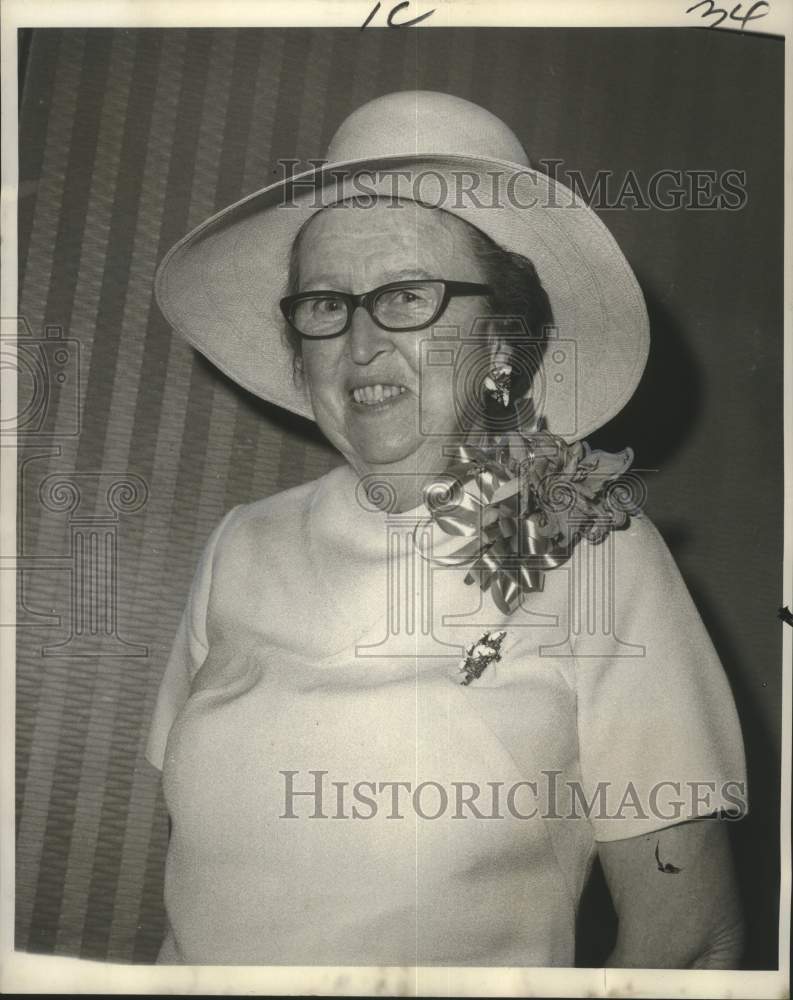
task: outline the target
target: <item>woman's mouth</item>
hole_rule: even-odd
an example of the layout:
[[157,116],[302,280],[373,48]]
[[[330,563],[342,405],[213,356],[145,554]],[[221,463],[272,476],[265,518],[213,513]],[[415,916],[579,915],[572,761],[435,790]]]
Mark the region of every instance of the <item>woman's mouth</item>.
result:
[[393,384],[375,384],[354,388],[350,394],[355,403],[363,407],[374,407],[392,402],[397,399],[407,391],[405,386]]

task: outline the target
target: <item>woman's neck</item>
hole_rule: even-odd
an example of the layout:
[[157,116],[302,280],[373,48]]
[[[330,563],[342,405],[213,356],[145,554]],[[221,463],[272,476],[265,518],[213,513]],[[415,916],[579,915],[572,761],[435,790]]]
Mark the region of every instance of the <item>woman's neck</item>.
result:
[[458,450],[461,445],[485,449],[495,441],[493,434],[477,427],[457,438],[450,437],[446,440],[439,438],[429,447],[425,447],[398,462],[389,464],[375,464],[362,461],[359,456],[345,455],[353,471],[357,474],[363,501],[388,512],[397,513],[412,510],[425,504],[426,490],[435,483],[442,482],[445,471],[459,459]]

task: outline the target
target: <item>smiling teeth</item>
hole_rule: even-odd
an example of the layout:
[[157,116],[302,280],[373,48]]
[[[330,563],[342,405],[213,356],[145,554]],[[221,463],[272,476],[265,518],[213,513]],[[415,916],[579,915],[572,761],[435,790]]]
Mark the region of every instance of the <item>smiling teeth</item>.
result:
[[405,392],[405,386],[376,384],[376,385],[360,387],[353,390],[352,396],[357,403],[369,405],[381,402]]

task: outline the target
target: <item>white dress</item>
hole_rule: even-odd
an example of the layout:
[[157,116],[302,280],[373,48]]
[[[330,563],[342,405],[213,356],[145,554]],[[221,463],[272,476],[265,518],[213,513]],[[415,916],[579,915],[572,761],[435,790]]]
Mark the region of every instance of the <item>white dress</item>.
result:
[[[158,961],[205,964],[565,966],[573,963],[575,910],[598,842],[642,835],[697,815],[745,807],[745,765],[740,730],[728,682],[678,570],[657,531],[644,515],[597,546],[581,541],[569,563],[547,574],[544,588],[508,617],[459,569],[442,568],[429,558],[452,551],[461,540],[422,530],[423,509],[393,516],[360,505],[354,473],[345,466],[311,484],[229,511],[205,547],[160,691],[146,753],[160,769],[173,826],[167,859],[165,896],[170,928]],[[460,684],[465,649],[488,632],[504,630],[499,659],[468,685]]]

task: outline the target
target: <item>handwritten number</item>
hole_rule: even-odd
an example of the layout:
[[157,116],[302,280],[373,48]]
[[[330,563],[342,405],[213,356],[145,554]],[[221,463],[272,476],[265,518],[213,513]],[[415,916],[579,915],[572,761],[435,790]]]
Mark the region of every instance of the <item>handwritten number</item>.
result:
[[[414,26],[432,15],[435,11],[435,8],[427,12],[414,18],[400,22],[395,22],[395,17],[399,11],[410,6],[410,0],[402,0],[402,2],[396,4],[390,11],[387,18],[387,26],[390,28],[402,28]],[[375,6],[370,13],[361,27],[361,31],[368,26],[380,8],[381,4],[378,0]]]
[[686,9],[686,13],[690,13],[700,7],[704,4],[708,4],[708,9],[700,14],[704,18],[714,14],[719,15],[719,20],[711,23],[708,27],[717,27],[727,16],[727,12],[721,8],[717,8],[712,0],[699,0],[699,2]]
[[434,9],[410,20],[397,24],[394,23],[393,19],[397,11],[409,6],[409,0],[405,0],[394,7],[388,16],[387,22],[389,27],[410,27],[426,19],[434,13]]
[[374,17],[377,12],[380,8],[381,4],[380,4],[379,0],[378,1],[375,6],[370,13],[361,27],[361,31],[365,29]]
[[688,8],[685,13],[691,13],[706,4],[708,8],[700,13],[701,19],[713,16],[719,18],[707,26],[711,28],[717,27],[727,18],[740,23],[742,31],[745,27],[747,22],[766,16],[770,8],[770,4],[765,0],[757,0],[745,14],[741,13],[743,6],[741,2],[735,4],[730,12],[723,8],[716,6],[713,0],[700,0]]
[[[742,21],[742,30],[748,20],[754,20],[766,16],[770,7],[770,3],[766,2],[766,0],[759,0],[753,4],[745,15],[741,18],[736,17],[733,19]],[[763,7],[761,8],[768,8],[761,13],[754,14],[755,9]],[[734,16],[735,8],[730,16]],[[736,9],[741,7],[740,2]]]

